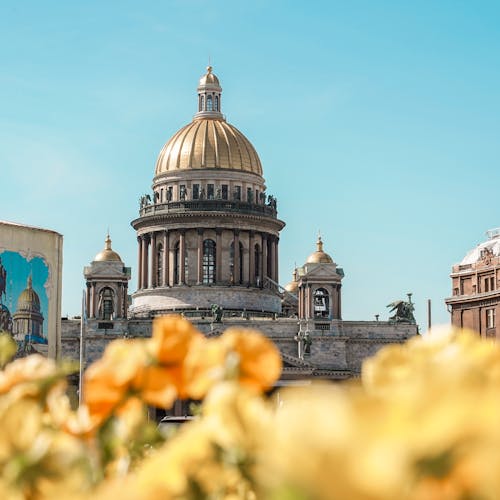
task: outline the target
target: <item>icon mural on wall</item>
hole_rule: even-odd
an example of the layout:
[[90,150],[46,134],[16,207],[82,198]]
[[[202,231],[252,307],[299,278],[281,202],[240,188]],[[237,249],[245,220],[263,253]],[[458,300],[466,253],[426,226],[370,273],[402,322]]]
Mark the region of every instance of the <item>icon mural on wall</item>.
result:
[[2,251],[0,255],[0,331],[7,331],[12,335],[19,345],[47,344],[48,300],[46,288],[48,282],[49,272],[48,266],[42,258],[34,257],[29,260],[18,252],[10,251]]

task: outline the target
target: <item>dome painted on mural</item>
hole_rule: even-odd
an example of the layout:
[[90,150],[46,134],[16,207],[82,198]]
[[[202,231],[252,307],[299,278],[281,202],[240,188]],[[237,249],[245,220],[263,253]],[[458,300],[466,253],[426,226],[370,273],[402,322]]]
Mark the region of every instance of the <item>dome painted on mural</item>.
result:
[[112,250],[111,245],[111,240],[109,234],[108,234],[105,241],[105,248],[95,256],[94,261],[111,261],[122,262],[122,260],[118,253]]
[[325,263],[330,264],[334,263],[332,258],[327,253],[323,251],[323,243],[319,235],[316,245],[317,245],[317,250],[314,252],[307,258],[306,263]]
[[468,252],[464,258],[460,263],[460,265],[466,265],[473,264],[484,259],[488,254],[492,257],[496,257],[500,256],[500,228],[496,228],[487,231],[488,240],[478,245],[473,249]]
[[26,289],[22,291],[18,298],[17,305],[17,311],[33,311],[40,312],[40,300],[38,294],[33,290],[32,285],[32,279],[31,274],[28,278],[27,285]]
[[219,80],[212,72],[210,65],[205,75],[201,78],[198,88],[198,110],[192,122],[180,129],[163,147],[158,157],[155,170],[156,176],[180,170],[213,169],[228,169],[249,172],[262,176],[262,166],[256,150],[247,138],[235,127],[227,123],[221,111],[221,98],[222,90],[219,85]]

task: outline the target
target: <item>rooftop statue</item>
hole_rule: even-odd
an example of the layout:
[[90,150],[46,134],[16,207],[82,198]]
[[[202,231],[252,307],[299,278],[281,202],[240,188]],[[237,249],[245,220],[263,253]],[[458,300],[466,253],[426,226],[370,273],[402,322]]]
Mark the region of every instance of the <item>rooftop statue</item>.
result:
[[416,322],[413,313],[414,309],[414,305],[411,301],[411,293],[408,294],[408,301],[399,300],[391,303],[386,307],[391,308],[389,313],[393,313],[395,311],[394,315],[389,318],[390,322],[415,324]]

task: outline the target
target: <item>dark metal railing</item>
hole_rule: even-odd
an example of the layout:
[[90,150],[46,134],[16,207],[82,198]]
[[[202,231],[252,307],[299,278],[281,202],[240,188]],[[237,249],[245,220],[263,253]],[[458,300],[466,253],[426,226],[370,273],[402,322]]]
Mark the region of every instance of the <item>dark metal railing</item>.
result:
[[271,205],[252,203],[240,201],[218,200],[185,200],[183,201],[176,201],[146,205],[140,209],[140,216],[170,213],[183,213],[196,211],[207,212],[213,211],[242,213],[243,214],[262,215],[277,218],[277,210]]

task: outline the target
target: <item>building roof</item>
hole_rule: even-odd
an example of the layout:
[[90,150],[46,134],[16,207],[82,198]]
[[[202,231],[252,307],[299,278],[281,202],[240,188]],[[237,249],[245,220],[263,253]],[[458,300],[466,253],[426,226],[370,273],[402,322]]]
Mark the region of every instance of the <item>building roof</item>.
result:
[[467,253],[460,263],[460,265],[464,265],[473,264],[483,259],[489,255],[492,257],[496,257],[500,256],[500,229],[495,229],[487,231],[488,240],[478,245]]

